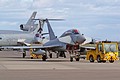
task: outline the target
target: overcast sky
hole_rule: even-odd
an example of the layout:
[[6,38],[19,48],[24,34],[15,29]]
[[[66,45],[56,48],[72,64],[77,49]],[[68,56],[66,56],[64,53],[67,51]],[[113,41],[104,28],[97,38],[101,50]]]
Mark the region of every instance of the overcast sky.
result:
[[55,32],[55,34],[59,36],[61,34],[65,31],[73,28],[77,29],[83,34],[90,37],[95,38],[99,40],[107,40],[105,39],[111,40],[120,41],[120,0],[0,0],[0,30],[20,30],[18,26],[22,23],[26,23],[26,22],[31,15],[33,11],[37,11],[37,18],[60,18],[65,19],[65,21],[59,22],[51,22],[51,24]]

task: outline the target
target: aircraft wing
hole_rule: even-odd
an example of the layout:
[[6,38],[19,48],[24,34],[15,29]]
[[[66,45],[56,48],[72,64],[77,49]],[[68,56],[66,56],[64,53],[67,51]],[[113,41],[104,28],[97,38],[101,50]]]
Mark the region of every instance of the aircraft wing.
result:
[[0,48],[5,49],[29,49],[33,48],[38,49],[45,49],[54,48],[63,47],[61,46],[56,45],[52,45],[50,46],[6,46],[0,47]]
[[96,49],[96,44],[87,44],[79,46],[82,48],[89,49]]
[[87,46],[89,47],[85,46],[80,46],[81,48],[90,49],[97,49],[95,47]]

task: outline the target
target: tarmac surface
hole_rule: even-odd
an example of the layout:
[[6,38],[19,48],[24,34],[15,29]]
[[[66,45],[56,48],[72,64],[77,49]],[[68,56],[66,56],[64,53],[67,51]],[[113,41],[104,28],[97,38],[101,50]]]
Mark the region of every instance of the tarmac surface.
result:
[[2,51],[4,52],[0,52],[0,80],[120,80],[120,61],[116,61],[113,63],[105,62],[107,63],[100,63],[94,62],[96,63],[91,63],[88,61],[83,59],[77,62],[75,60],[72,62],[69,61],[69,56],[66,57],[68,58],[57,58],[53,57],[52,59],[48,59],[45,62],[40,59],[31,59],[29,58],[29,54],[26,55],[28,56],[24,59],[22,58],[22,54],[20,52],[12,51]]

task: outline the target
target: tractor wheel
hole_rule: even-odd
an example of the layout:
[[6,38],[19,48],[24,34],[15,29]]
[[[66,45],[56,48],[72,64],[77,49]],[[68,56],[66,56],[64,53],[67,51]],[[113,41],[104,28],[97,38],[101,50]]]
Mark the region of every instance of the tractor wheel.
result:
[[91,62],[94,62],[94,59],[92,55],[89,57],[89,61]]
[[106,63],[106,60],[101,61],[104,63]]
[[101,63],[101,57],[99,56],[97,56],[97,62],[100,63]]
[[115,61],[113,60],[109,60],[110,63],[113,63]]

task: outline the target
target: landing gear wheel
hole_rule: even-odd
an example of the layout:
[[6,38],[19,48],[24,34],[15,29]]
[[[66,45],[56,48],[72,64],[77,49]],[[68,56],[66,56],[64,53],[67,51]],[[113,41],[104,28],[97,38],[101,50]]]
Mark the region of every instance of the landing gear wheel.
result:
[[66,58],[66,54],[64,52],[63,56],[64,54],[64,58]]
[[52,54],[50,53],[49,57],[52,58]]
[[104,63],[106,63],[106,60],[101,61]]
[[73,61],[73,57],[70,57],[70,61],[72,62]]
[[26,54],[27,53],[23,53],[23,58],[25,58]]
[[59,53],[58,51],[56,59],[57,58],[59,58]]
[[109,60],[110,63],[113,63],[115,61],[113,60]]
[[99,55],[97,58],[97,62],[100,63],[101,63],[101,57]]
[[43,55],[42,58],[43,61],[46,61],[47,57],[46,55]]
[[79,58],[76,58],[76,61],[79,61]]
[[90,62],[94,62],[94,60],[93,56],[90,56],[89,59]]

